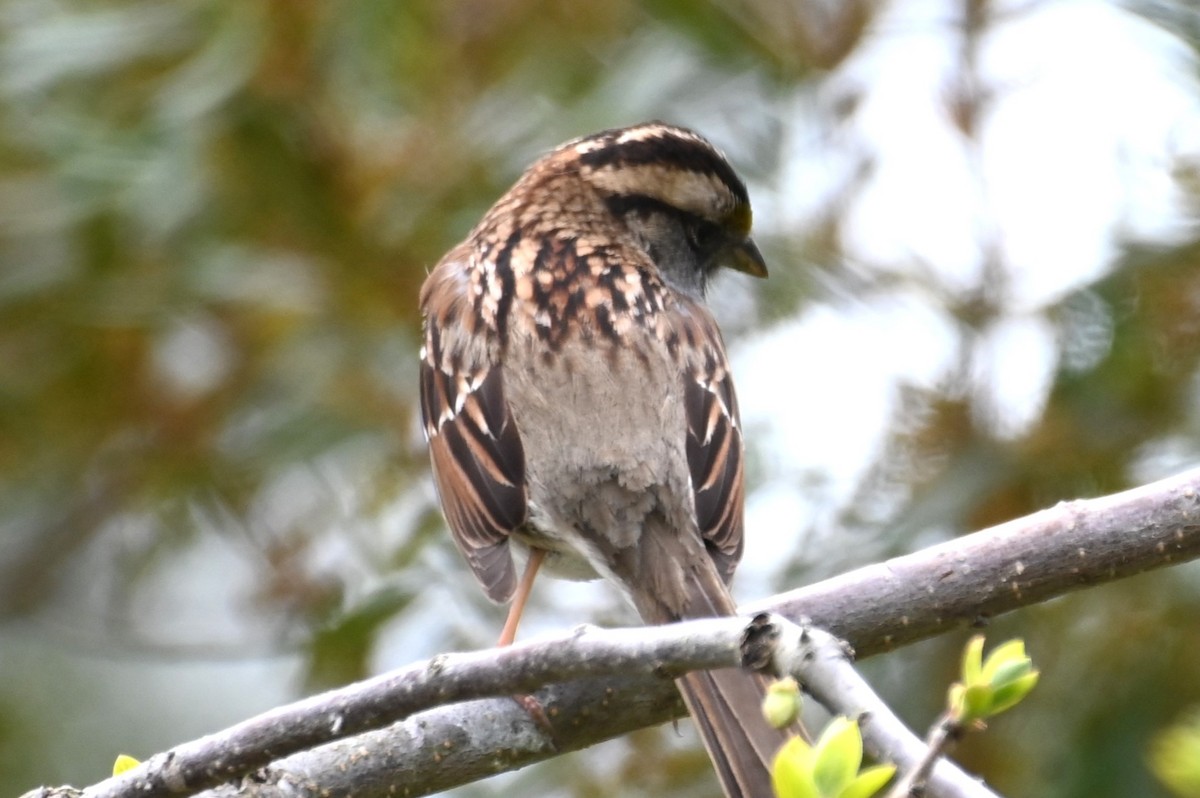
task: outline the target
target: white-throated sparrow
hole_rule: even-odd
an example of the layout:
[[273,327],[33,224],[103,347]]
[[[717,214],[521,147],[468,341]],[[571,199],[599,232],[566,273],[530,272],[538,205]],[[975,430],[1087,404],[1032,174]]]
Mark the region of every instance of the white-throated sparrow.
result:
[[[735,396],[721,334],[703,301],[707,281],[719,266],[765,277],[764,260],[749,237],[751,214],[746,188],[725,158],[701,136],[679,127],[652,122],[572,140],[537,161],[429,275],[420,296],[425,325],[420,378],[422,410],[440,499],[456,544],[490,598],[520,605],[539,564],[572,578],[606,577],[622,588],[647,623],[736,613],[727,587],[743,549],[743,448]],[[677,681],[728,795],[770,795],[768,763],[783,737],[760,717],[761,678],[736,669],[691,674]],[[511,548],[514,543],[531,553],[520,592]]]

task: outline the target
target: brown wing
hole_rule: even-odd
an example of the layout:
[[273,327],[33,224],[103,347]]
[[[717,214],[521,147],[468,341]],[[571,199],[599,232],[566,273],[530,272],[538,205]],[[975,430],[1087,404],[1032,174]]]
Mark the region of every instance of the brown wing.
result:
[[515,588],[516,574],[508,543],[509,535],[525,522],[527,510],[523,445],[505,399],[502,372],[496,358],[495,332],[469,323],[470,303],[462,263],[444,262],[428,278],[422,292],[422,308],[425,318],[425,337],[420,370],[421,407],[426,435],[429,441],[433,471],[442,507],[456,544],[489,597],[500,602],[510,599]]
[[727,582],[731,579],[743,552],[743,446],[734,387],[726,362],[719,335],[712,323],[708,340],[716,344],[698,360],[685,380],[684,399],[688,430],[687,454],[693,489],[698,527],[718,570]]

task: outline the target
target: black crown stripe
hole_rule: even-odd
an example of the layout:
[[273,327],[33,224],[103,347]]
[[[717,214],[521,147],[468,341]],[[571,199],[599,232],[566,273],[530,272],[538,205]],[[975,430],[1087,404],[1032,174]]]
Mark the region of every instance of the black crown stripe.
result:
[[728,162],[710,146],[700,141],[674,134],[669,130],[664,130],[660,135],[618,143],[611,132],[593,137],[602,140],[609,138],[605,146],[580,154],[580,163],[593,168],[634,166],[650,164],[661,164],[696,173],[716,175],[740,202],[749,203],[747,188]]

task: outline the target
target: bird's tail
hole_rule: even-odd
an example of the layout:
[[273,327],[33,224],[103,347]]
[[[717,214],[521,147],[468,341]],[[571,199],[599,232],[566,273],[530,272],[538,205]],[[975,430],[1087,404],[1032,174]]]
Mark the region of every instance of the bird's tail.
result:
[[696,671],[678,679],[676,683],[696,724],[726,795],[731,797],[768,798],[772,795],[770,766],[775,754],[786,738],[783,733],[767,724],[761,712],[761,705],[765,692],[765,678],[741,669],[723,669],[712,671]]
[[[767,723],[761,708],[768,680],[761,675],[738,667],[717,670],[692,672],[675,681],[694,720],[726,795],[732,798],[770,798],[772,794],[770,767],[775,755],[786,739],[786,734]],[[736,607],[726,585],[710,562],[706,559],[701,567],[685,569],[682,605],[669,606],[663,601],[665,592],[634,590],[634,601],[643,617],[648,623],[663,623],[689,618],[732,616],[736,614]]]

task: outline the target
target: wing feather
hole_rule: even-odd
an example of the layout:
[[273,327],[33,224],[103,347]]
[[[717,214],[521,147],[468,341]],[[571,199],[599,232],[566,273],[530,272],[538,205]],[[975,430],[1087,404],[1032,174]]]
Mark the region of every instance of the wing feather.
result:
[[492,354],[497,348],[479,337],[495,334],[481,328],[467,329],[460,325],[453,331],[442,326],[447,319],[463,318],[456,304],[467,301],[464,282],[453,270],[462,266],[453,262],[441,264],[430,277],[421,299],[426,321],[425,340],[420,371],[420,392],[423,421],[430,448],[435,482],[454,541],[489,597],[497,601],[508,601],[516,586],[515,569],[509,547],[509,535],[525,522],[527,511],[524,454],[520,436],[505,399],[502,371]]
[[743,508],[744,502],[743,445],[733,384],[721,351],[703,361],[685,380],[684,405],[688,431],[686,445],[698,526],[719,571],[728,583],[731,578],[743,551]]

